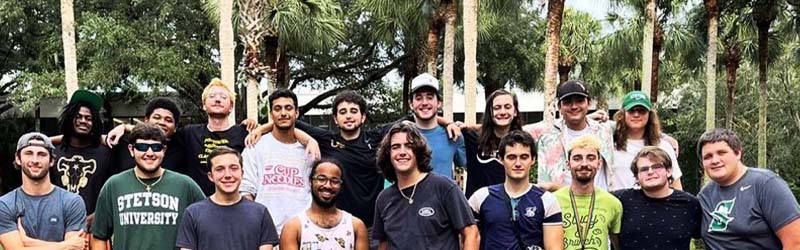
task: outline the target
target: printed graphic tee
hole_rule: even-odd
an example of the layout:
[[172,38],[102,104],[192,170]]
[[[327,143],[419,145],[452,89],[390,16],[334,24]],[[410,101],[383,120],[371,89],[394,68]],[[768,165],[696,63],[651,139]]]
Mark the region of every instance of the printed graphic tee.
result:
[[188,176],[200,186],[206,196],[213,194],[215,190],[214,184],[208,179],[207,174],[209,170],[207,163],[207,157],[212,150],[220,146],[226,146],[241,152],[245,149],[244,140],[249,133],[243,125],[236,125],[224,131],[210,131],[206,124],[192,124],[184,127],[176,132],[173,139],[177,139],[178,146],[182,148],[185,158],[185,163],[178,165],[177,171]]
[[[564,249],[569,250],[578,250],[582,249],[582,241],[578,231],[578,222],[583,230],[582,234],[584,239],[583,242],[585,249],[609,249],[609,234],[613,233],[617,234],[621,231],[622,211],[622,206],[619,200],[609,193],[598,188],[595,188],[595,200],[591,215],[590,215],[591,195],[574,195],[577,208],[578,215],[576,215],[570,197],[570,187],[568,186],[558,190],[554,193],[562,209],[564,232]],[[586,233],[586,226],[589,225],[588,235]]]
[[70,192],[80,195],[84,202],[88,214],[94,214],[97,198],[101,189],[104,184],[114,172],[114,168],[110,165],[111,161],[111,152],[109,148],[103,146],[79,148],[63,145],[56,150],[56,157],[54,166],[50,170],[50,177],[53,184]]

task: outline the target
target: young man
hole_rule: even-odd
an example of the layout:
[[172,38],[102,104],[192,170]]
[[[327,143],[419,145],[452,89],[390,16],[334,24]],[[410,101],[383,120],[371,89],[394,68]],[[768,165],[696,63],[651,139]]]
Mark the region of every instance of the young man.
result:
[[670,185],[673,180],[673,165],[668,152],[657,146],[644,146],[634,157],[629,169],[641,189],[628,189],[618,190],[612,193],[621,201],[623,207],[621,232],[619,236],[620,244],[620,249],[690,249],[691,238],[700,238],[700,226],[702,213],[698,200],[692,194],[671,188]]
[[101,144],[103,122],[100,116],[103,100],[97,94],[84,90],[78,90],[72,96],[69,102],[64,108],[59,120],[60,132],[64,135],[56,153],[56,161],[50,176],[52,183],[69,191],[78,194],[82,197],[88,214],[86,223],[91,224],[94,214],[97,197],[103,185],[114,172],[114,168],[111,165],[111,152],[109,148]]
[[[551,127],[546,127],[544,122],[537,123],[526,128],[538,143],[538,184],[551,192],[565,186],[570,186],[572,181],[569,170],[566,165],[568,161],[565,151],[573,140],[584,135],[594,135],[600,142],[600,155],[609,166],[613,166],[613,150],[612,129],[608,126],[595,121],[586,117],[591,101],[587,85],[583,81],[577,80],[570,80],[560,85],[557,90],[559,112],[563,118],[556,121]],[[597,169],[598,175],[595,179],[595,187],[606,190],[613,186],[614,177],[612,172],[604,167]]]
[[177,247],[183,249],[200,249],[231,250],[248,249],[271,250],[278,242],[278,235],[269,212],[263,205],[242,198],[239,192],[239,186],[243,175],[242,164],[242,158],[238,151],[221,145],[210,152],[208,159],[212,169],[207,175],[215,185],[216,192],[205,200],[190,205],[183,216],[178,232]]
[[477,215],[478,223],[481,234],[481,249],[504,249],[508,250],[525,249],[563,249],[563,239],[564,233],[562,225],[561,207],[553,194],[531,184],[529,175],[531,167],[535,161],[534,151],[536,147],[530,135],[526,132],[516,130],[510,132],[500,141],[497,158],[501,159],[505,168],[505,183],[493,185],[479,189],[470,197],[469,204]]
[[615,178],[613,190],[633,188],[637,180],[630,170],[631,164],[635,155],[645,146],[655,146],[659,147],[666,152],[671,160],[672,170],[672,180],[670,184],[677,190],[682,190],[680,178],[682,173],[678,163],[675,151],[662,132],[660,123],[657,112],[653,108],[650,98],[643,92],[639,91],[631,91],[624,96],[622,100],[622,110],[615,114],[614,147],[614,161],[611,169],[614,173]]
[[703,210],[703,217],[701,230],[703,239],[708,249],[800,249],[800,209],[796,200],[785,181],[768,169],[746,167],[741,161],[743,152],[742,144],[735,132],[725,129],[716,129],[705,133],[698,140],[698,152],[702,161],[704,170],[712,181],[701,190],[698,196]]
[[0,243],[5,250],[23,249],[67,249],[82,250],[87,246],[83,234],[86,212],[84,204],[79,196],[51,184],[49,177],[49,169],[53,164],[55,148],[48,137],[40,133],[32,132],[19,137],[16,150],[15,166],[22,170],[22,186],[0,197]]
[[154,124],[137,124],[131,132],[131,143],[129,150],[136,162],[136,167],[112,176],[104,186],[98,199],[96,216],[92,229],[92,249],[105,249],[113,243],[113,249],[175,249],[178,225],[186,206],[206,198],[196,183],[186,176],[161,167],[166,148],[166,138],[161,129]]
[[444,176],[450,179],[454,179],[453,170],[453,165],[460,167],[466,166],[466,151],[463,137],[459,137],[453,140],[448,137],[448,132],[444,127],[439,125],[437,118],[437,113],[442,104],[439,89],[439,81],[433,76],[427,73],[423,73],[412,80],[409,96],[409,102],[410,108],[413,112],[416,127],[426,139],[428,147],[436,154],[432,154],[431,164],[433,168],[433,172]]
[[[176,103],[167,98],[156,98],[147,103],[145,110],[144,122],[154,124],[161,128],[167,139],[167,145],[169,149],[165,154],[161,167],[175,171],[182,162],[184,158],[183,151],[173,138],[173,136],[176,132],[181,116],[181,111]],[[107,139],[108,145],[119,145],[112,148],[114,155],[114,166],[116,166],[115,174],[132,168],[136,165],[135,161],[131,156],[127,146],[131,144],[128,136],[116,137],[112,138],[111,134],[115,135],[120,132],[109,132]],[[133,128],[133,125],[120,125],[114,130],[123,129],[128,131]]]
[[600,151],[602,147],[600,142],[594,135],[584,135],[572,141],[568,149],[568,159],[567,166],[570,171],[573,180],[569,186],[558,190],[555,194],[562,209],[563,219],[563,225],[565,230],[564,249],[572,250],[593,249],[609,249],[609,238],[617,249],[619,247],[618,236],[621,228],[622,206],[619,200],[604,190],[594,186],[594,180],[602,163]]
[[394,183],[380,193],[376,202],[376,209],[372,237],[380,242],[379,249],[419,249],[454,250],[460,248],[459,233],[463,241],[463,249],[473,250],[478,249],[480,237],[472,213],[462,192],[450,178],[431,173],[431,153],[419,131],[411,125],[399,123],[392,126],[382,141],[378,154],[377,164],[387,180]]
[[253,148],[248,148],[243,152],[244,164],[244,177],[240,191],[244,197],[266,206],[269,210],[276,227],[276,232],[281,232],[284,223],[293,216],[305,210],[311,202],[310,186],[307,177],[312,159],[305,154],[305,147],[297,141],[294,131],[294,126],[298,115],[296,94],[288,90],[282,89],[274,92],[269,96],[270,115],[275,127],[272,132],[262,137]]
[[313,249],[329,249],[368,250],[369,246],[367,228],[361,220],[344,211],[338,209],[335,205],[340,191],[343,190],[344,183],[342,177],[345,169],[333,159],[322,159],[312,164],[311,172],[309,179],[312,184],[311,191],[313,199],[311,207],[304,212],[289,220],[282,229],[280,246],[282,250]]

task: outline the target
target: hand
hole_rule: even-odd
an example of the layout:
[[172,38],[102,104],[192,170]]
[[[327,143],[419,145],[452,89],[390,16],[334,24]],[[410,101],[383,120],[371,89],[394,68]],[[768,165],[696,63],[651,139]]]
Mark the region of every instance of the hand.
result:
[[251,132],[259,125],[257,121],[253,119],[246,119],[242,121],[241,124],[245,126],[247,131],[250,132]]
[[62,249],[69,250],[83,250],[88,249],[88,237],[86,237],[86,233],[81,231],[79,237],[73,237],[69,239],[65,239],[64,241],[59,243],[65,248]]
[[461,137],[461,130],[459,126],[453,123],[451,123],[447,125],[446,130],[447,128],[448,137],[453,141],[457,141],[458,138]]
[[22,218],[21,217],[17,219],[17,229],[19,233],[23,246],[32,246],[33,244],[33,239],[27,236],[27,234],[23,226],[22,222]]
[[313,159],[313,160],[317,160],[321,157],[319,145],[317,141],[313,139],[312,139],[310,140],[309,140],[306,146],[306,150],[305,151],[307,156]]
[[589,120],[590,119],[600,122],[605,122],[609,120],[609,116],[607,112],[603,110],[598,110],[586,116]]
[[262,135],[263,134],[258,131],[251,131],[245,139],[245,145],[248,147],[253,147],[260,139],[260,138]]
[[116,127],[107,133],[106,138],[106,145],[110,148],[112,148],[119,143],[120,138],[124,135],[125,131],[125,124],[123,124],[116,126]]

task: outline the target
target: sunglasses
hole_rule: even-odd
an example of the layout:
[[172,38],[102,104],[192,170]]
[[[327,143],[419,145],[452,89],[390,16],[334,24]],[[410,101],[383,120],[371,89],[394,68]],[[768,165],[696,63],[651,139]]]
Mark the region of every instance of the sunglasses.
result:
[[153,152],[159,152],[163,150],[164,146],[163,144],[159,143],[147,144],[149,143],[134,143],[133,148],[137,150],[143,152],[147,152],[148,148],[152,149]]
[[320,185],[324,185],[328,183],[329,183],[333,186],[337,186],[341,185],[343,181],[341,179],[337,178],[333,178],[322,175],[318,175],[313,177],[312,178],[313,181]]
[[641,173],[645,173],[651,170],[656,171],[660,169],[664,169],[666,167],[662,164],[654,164],[650,166],[643,166],[638,168],[638,172]]

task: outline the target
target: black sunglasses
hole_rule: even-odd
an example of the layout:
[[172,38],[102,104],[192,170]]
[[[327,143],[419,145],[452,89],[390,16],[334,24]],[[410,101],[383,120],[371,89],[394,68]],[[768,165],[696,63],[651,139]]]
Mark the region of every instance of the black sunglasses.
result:
[[149,148],[153,150],[153,152],[159,152],[163,150],[164,146],[163,144],[159,143],[147,144],[149,143],[136,143],[132,146],[137,150],[142,152],[146,152],[148,149]]

